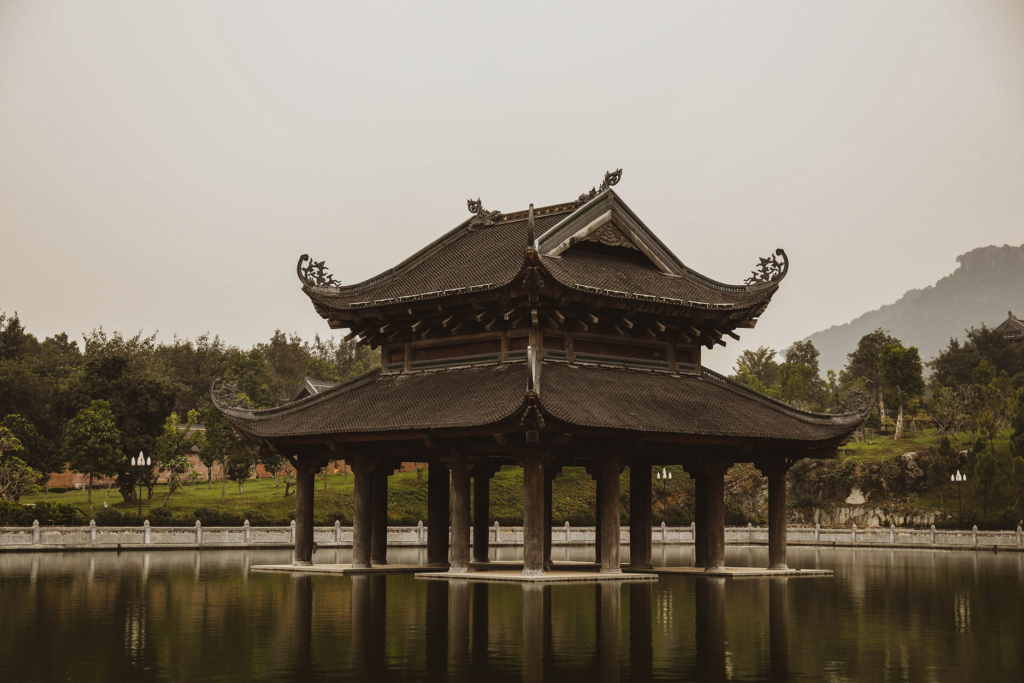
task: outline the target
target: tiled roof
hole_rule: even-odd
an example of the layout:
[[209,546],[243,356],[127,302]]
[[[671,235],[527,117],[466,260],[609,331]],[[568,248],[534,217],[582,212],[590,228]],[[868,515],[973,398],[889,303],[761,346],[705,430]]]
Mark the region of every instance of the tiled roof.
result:
[[[793,409],[719,377],[679,376],[639,370],[573,366],[560,363],[544,363],[541,374],[539,404],[550,416],[571,425],[648,433],[677,434],[759,440],[823,442],[846,436],[858,425],[863,416],[810,414]],[[382,374],[377,371],[308,399],[279,408],[249,413],[226,411],[227,417],[243,432],[265,439],[349,433],[476,427],[498,423],[515,415],[524,405],[527,376],[526,364],[504,364],[482,367],[399,374]]]
[[[311,300],[325,309],[341,309],[430,294],[441,296],[445,291],[463,288],[493,289],[508,285],[522,270],[527,242],[528,224],[524,218],[471,229],[463,225],[402,264],[363,283],[339,287],[304,287]],[[712,305],[743,309],[768,301],[777,289],[777,285],[751,291],[742,286],[732,287],[709,283],[696,275],[672,276],[660,272],[657,268],[589,252],[569,249],[558,257],[541,256],[541,263],[559,283],[567,287],[587,291],[601,290],[604,294],[667,298],[678,304]],[[565,213],[543,215],[536,219],[536,231],[539,235],[565,218]]]
[[672,376],[668,374],[625,369],[544,364],[541,382],[541,404],[548,413],[562,421],[579,426],[611,428],[635,431],[738,438],[825,441],[848,435],[861,421],[860,416],[810,414],[791,408],[723,378],[691,375]]
[[498,422],[514,414],[523,404],[527,373],[525,364],[508,364],[477,368],[469,368],[406,374],[383,374],[378,370],[309,398],[282,407],[250,413],[224,411],[227,418],[244,433],[263,438],[320,435],[343,433],[472,427]]

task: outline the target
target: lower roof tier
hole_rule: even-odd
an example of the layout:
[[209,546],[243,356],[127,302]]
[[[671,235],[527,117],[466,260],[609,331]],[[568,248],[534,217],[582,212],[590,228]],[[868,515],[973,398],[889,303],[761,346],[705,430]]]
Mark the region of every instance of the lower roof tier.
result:
[[715,374],[675,375],[638,370],[542,362],[536,395],[527,393],[528,366],[520,363],[387,375],[377,370],[306,399],[273,409],[250,411],[219,406],[236,429],[257,443],[289,444],[319,438],[363,436],[359,440],[398,438],[402,432],[442,432],[446,430],[480,430],[481,434],[522,431],[519,418],[530,403],[538,406],[549,430],[610,430],[633,438],[674,437],[720,438],[752,443],[799,443],[806,446],[837,443],[850,435],[867,415],[867,410],[837,415],[809,413],[794,409]]

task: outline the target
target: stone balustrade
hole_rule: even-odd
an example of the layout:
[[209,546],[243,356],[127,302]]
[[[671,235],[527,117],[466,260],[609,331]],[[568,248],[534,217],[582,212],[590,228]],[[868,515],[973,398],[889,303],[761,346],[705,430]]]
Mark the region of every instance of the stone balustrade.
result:
[[[13,551],[114,549],[251,548],[291,548],[295,538],[295,522],[287,527],[255,527],[246,522],[242,527],[203,527],[198,520],[193,527],[150,527],[148,521],[141,527],[99,527],[93,522],[84,527],[43,527],[36,523],[31,527],[0,527],[0,552]],[[1020,527],[1015,531],[945,530],[930,529],[920,530],[891,527],[849,528],[787,527],[787,545],[870,547],[879,546],[915,548],[1024,550],[1024,532]],[[567,523],[552,529],[552,546],[594,545],[595,527],[572,526]],[[350,547],[353,539],[352,529],[337,522],[332,527],[314,527],[314,542],[321,547]],[[388,546],[426,546],[427,529],[421,521],[417,526],[388,527]],[[695,526],[671,527],[664,525],[652,528],[652,540],[655,545],[688,545],[694,542]],[[727,527],[725,539],[728,545],[765,545],[768,541],[768,528],[749,525],[745,527]],[[523,526],[503,527],[496,522],[489,529],[489,541],[492,546],[514,547],[523,545]],[[629,545],[629,528],[624,526],[621,531],[621,543]]]

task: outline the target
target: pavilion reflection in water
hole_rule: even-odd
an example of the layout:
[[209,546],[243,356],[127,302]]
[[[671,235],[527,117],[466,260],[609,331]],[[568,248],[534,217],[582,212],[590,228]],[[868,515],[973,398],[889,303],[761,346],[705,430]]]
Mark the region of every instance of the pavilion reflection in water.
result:
[[[657,586],[648,582],[588,584],[587,589],[593,591],[592,614],[594,633],[590,662],[580,662],[578,645],[563,655],[552,629],[552,594],[565,586],[522,584],[522,633],[518,648],[510,648],[507,641],[492,642],[489,609],[492,584],[471,581],[429,582],[424,586],[426,592],[424,649],[425,679],[432,681],[522,680],[527,683],[555,680],[569,668],[574,679],[580,679],[581,669],[589,669],[595,681],[644,681],[676,674],[694,681],[724,681],[730,677],[730,646],[726,625],[726,578],[707,577],[694,580],[694,658],[689,669],[672,672],[657,669],[655,654],[655,616],[653,607]],[[388,632],[387,574],[365,574],[351,576],[351,674],[359,680],[386,680],[389,671],[388,640],[402,637]],[[764,581],[768,584],[769,661],[762,679],[784,681],[790,676],[787,597],[788,577],[773,577]],[[314,618],[313,577],[301,574],[294,576],[294,618],[293,671],[297,677],[315,678],[311,645]],[[518,649],[518,672],[508,667],[510,650]],[[628,628],[623,628],[622,612],[628,606]],[[678,664],[678,657],[661,657]],[[403,663],[393,662],[395,670]]]

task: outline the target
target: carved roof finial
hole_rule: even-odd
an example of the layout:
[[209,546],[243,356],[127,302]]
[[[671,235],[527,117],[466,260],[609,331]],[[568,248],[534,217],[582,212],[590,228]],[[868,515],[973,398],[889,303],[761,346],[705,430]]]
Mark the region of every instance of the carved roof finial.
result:
[[237,385],[226,382],[222,378],[218,377],[213,380],[210,389],[210,394],[211,402],[218,408],[222,410],[248,411],[252,411],[253,407],[240,391]]
[[[788,271],[788,258],[783,249],[779,248],[773,254],[768,257],[759,259],[759,263],[755,270],[751,271],[752,275],[744,281],[748,285],[756,285],[779,281],[783,279]],[[777,257],[782,256],[781,262]]]
[[620,181],[622,174],[622,168],[612,171],[605,172],[604,179],[599,187],[594,187],[588,192],[581,194],[576,201],[576,206],[580,206],[595,198],[601,193],[607,190],[611,187],[615,185]]
[[[340,281],[334,279],[332,275],[328,272],[325,265],[325,261],[316,262],[311,259],[307,254],[303,254],[300,258],[297,265],[297,273],[300,280],[305,285],[310,287],[319,286],[337,286],[342,285]],[[303,265],[305,261],[309,261],[308,265]]]
[[488,226],[493,225],[498,218],[502,215],[500,211],[489,211],[484,208],[479,198],[475,200],[468,198],[467,203],[468,210],[475,216],[470,220],[468,227],[472,229],[478,226]]

